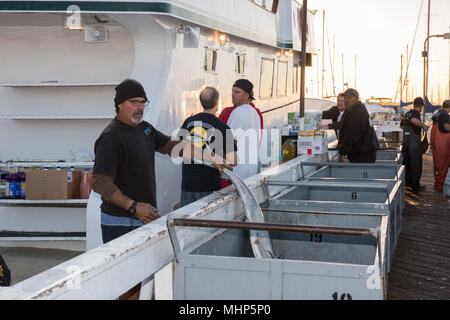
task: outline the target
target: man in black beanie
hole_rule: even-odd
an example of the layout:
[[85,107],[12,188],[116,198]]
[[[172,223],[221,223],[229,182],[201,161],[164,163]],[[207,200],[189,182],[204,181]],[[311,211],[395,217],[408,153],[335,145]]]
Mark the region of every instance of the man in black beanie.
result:
[[[232,169],[222,158],[196,147],[185,141],[173,140],[157,130],[148,122],[142,121],[145,107],[149,104],[144,88],[137,80],[127,79],[116,87],[115,105],[117,115],[100,135],[95,144],[95,160],[93,176],[93,189],[102,196],[101,215],[101,223],[103,242],[106,243],[159,218],[156,200],[155,157],[155,151],[173,157],[185,156],[189,161],[194,155],[196,159],[212,163],[220,171],[225,167]],[[140,286],[134,288],[120,298],[122,299],[138,298]]]
[[145,90],[141,84],[137,81],[132,79],[125,80],[115,88],[116,94],[114,101],[116,108],[116,113],[119,114],[119,109],[118,105],[127,100],[134,97],[142,97],[145,101],[145,106],[149,105]]

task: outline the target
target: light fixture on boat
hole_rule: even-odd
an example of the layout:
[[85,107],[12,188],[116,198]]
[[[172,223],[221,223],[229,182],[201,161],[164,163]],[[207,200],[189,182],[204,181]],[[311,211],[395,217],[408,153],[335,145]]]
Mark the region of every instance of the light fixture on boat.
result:
[[226,43],[228,39],[227,35],[223,33],[221,33],[219,37],[219,42],[221,46],[224,46]]
[[73,30],[84,30],[84,19],[81,13],[80,7],[79,7],[75,5],[72,5],[67,8],[66,13],[64,16],[64,29]]
[[85,42],[92,43],[99,43],[108,41],[109,33],[107,29],[104,25],[87,25],[85,29]]

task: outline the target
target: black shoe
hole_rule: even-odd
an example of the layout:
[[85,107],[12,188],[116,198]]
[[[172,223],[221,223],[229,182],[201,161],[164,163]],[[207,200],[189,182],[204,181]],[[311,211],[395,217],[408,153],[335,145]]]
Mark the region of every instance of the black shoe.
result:
[[420,185],[417,187],[413,187],[410,189],[414,192],[416,192],[421,190],[427,187],[424,185]]

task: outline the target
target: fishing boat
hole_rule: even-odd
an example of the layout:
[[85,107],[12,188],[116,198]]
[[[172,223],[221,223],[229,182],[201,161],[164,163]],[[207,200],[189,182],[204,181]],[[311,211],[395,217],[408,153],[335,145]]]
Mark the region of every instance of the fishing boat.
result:
[[382,106],[382,104],[375,102],[366,102],[365,105],[369,113],[372,124],[376,131],[378,139],[384,139],[390,141],[402,141],[403,132],[400,126],[401,118],[401,114],[398,114],[396,109],[391,108]]
[[[125,78],[134,78],[143,83],[151,102],[143,118],[167,135],[173,134],[187,117],[202,110],[197,96],[204,86],[213,86],[221,92],[220,108],[231,106],[231,89],[235,79],[246,78],[255,84],[256,106],[262,111],[266,129],[279,129],[287,122],[287,113],[299,110],[300,80],[299,53],[301,46],[301,5],[296,1],[264,1],[230,0],[224,1],[149,0],[143,1],[0,1],[0,46],[9,50],[1,50],[0,96],[3,102],[0,107],[0,168],[6,170],[10,167],[38,168],[91,169],[93,165],[93,145],[101,131],[115,116],[113,100],[115,86]],[[91,209],[98,213],[98,200],[93,192],[90,199],[31,200],[23,199],[0,199],[0,247],[32,247],[71,250],[80,254],[101,245],[98,215],[86,213]],[[180,196],[181,166],[158,154],[156,158],[158,212],[166,215],[178,207]],[[317,79],[311,68],[307,68],[307,89],[306,110],[325,110],[334,103],[319,99],[313,85]],[[261,157],[261,168],[268,168],[278,161],[280,149],[277,138],[265,136],[262,145],[267,157]],[[307,64],[311,66],[316,50],[314,34],[314,15],[308,12]]]

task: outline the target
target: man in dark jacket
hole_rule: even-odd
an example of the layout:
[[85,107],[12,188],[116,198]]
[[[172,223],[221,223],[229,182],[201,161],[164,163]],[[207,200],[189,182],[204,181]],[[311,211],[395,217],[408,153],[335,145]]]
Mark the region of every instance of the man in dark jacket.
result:
[[322,112],[322,119],[331,119],[333,123],[329,124],[327,128],[331,130],[335,130],[337,138],[339,138],[339,132],[341,128],[342,130],[342,123],[343,117],[345,110],[345,103],[344,94],[340,93],[337,98],[337,106],[335,106],[328,110]]
[[344,94],[346,111],[345,112],[339,139],[339,153],[342,161],[343,156],[347,156],[350,162],[357,163],[374,163],[376,160],[376,154],[378,146],[377,138],[374,130],[369,120],[369,115],[365,106],[359,101],[359,93],[354,89],[348,89]]
[[422,173],[422,153],[420,147],[422,129],[427,131],[428,127],[421,120],[421,113],[424,106],[424,101],[420,96],[414,100],[412,109],[406,113],[400,125],[403,130],[403,142],[402,147],[403,159],[403,163],[405,166],[405,177],[406,187],[410,187],[413,191],[417,191],[424,187],[420,185],[420,181]]

